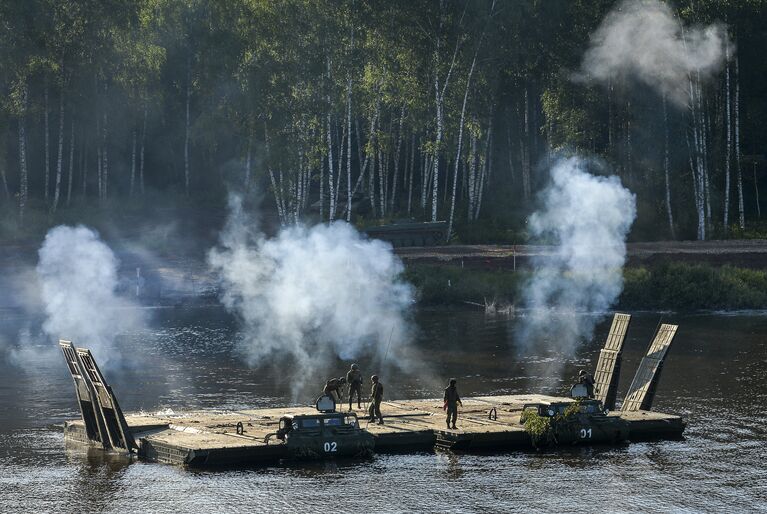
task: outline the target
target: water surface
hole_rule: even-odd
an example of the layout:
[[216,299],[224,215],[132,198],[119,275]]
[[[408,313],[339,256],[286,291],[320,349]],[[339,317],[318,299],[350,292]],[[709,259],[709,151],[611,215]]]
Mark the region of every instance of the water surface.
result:
[[[685,441],[639,443],[614,448],[580,447],[557,451],[462,455],[440,452],[377,456],[369,461],[273,466],[239,470],[197,471],[106,456],[98,452],[65,450],[60,423],[77,415],[72,384],[60,355],[35,344],[14,359],[9,355],[22,336],[36,341],[40,321],[10,312],[0,312],[0,345],[7,357],[0,360],[0,512],[316,512],[320,509],[338,512],[597,511],[618,512],[767,510],[767,451],[767,315],[760,313],[688,315],[663,315],[663,321],[681,324],[665,366],[656,399],[655,409],[684,415],[689,422]],[[125,411],[194,408],[250,408],[307,401],[317,392],[308,388],[296,393],[292,370],[285,367],[249,369],[236,354],[237,323],[216,308],[154,310],[151,330],[119,339],[126,363],[106,372]],[[515,351],[514,319],[490,318],[474,311],[428,311],[417,314],[416,352],[390,358],[420,359],[415,373],[404,374],[387,364],[381,373],[390,397],[407,398],[438,396],[448,377],[457,377],[462,395],[538,392],[563,393],[581,365],[593,369],[610,320],[599,323],[595,341],[582,347],[577,357],[559,366],[555,381],[542,381],[559,359],[544,352],[521,360]],[[619,398],[623,395],[660,318],[658,314],[635,314],[626,344]],[[358,360],[366,374],[381,363],[363,356]],[[324,375],[340,375],[349,363],[337,362]],[[320,388],[327,376],[306,378]],[[24,370],[11,362],[34,363]]]

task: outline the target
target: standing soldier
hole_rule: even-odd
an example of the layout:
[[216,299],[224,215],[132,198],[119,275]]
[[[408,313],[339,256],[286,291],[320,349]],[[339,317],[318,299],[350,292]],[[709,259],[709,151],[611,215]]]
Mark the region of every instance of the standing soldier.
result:
[[594,398],[594,387],[595,383],[594,378],[590,375],[584,370],[580,370],[579,375],[579,383],[584,385],[586,388],[588,398]]
[[452,429],[457,429],[456,424],[458,413],[458,405],[463,406],[456,387],[457,380],[452,377],[449,382],[449,386],[445,388],[444,395],[444,404],[443,408],[447,411],[447,417],[446,421],[448,430],[451,428],[451,419],[452,421]]
[[349,411],[352,411],[352,402],[354,394],[356,393],[358,402],[358,409],[361,409],[361,394],[362,376],[357,364],[352,364],[350,369],[347,373],[346,380],[349,385]]
[[379,382],[379,378],[376,374],[371,377],[372,386],[371,391],[371,397],[369,410],[370,422],[374,421],[376,417],[379,419],[378,424],[383,425],[384,423],[380,409],[383,393],[383,384]]

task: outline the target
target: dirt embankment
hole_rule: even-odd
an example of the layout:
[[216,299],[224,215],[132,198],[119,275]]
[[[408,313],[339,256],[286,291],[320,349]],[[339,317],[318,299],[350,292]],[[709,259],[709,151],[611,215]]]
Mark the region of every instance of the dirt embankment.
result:
[[[755,269],[767,269],[767,240],[728,240],[724,241],[703,241],[628,243],[627,248],[628,266],[641,266],[666,261],[707,264],[717,266],[728,264],[734,266]],[[528,268],[533,258],[546,258],[554,255],[555,247],[543,245],[453,245],[448,246],[397,248],[396,252],[406,264],[425,264],[458,266],[485,269],[505,269]]]

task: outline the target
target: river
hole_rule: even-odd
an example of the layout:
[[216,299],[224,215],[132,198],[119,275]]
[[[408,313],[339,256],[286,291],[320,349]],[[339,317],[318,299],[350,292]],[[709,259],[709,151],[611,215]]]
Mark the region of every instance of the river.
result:
[[[197,471],[106,456],[99,452],[65,449],[60,423],[77,415],[72,382],[54,345],[26,344],[18,355],[19,339],[38,341],[39,321],[11,311],[0,312],[0,408],[0,512],[413,512],[528,511],[678,512],[767,511],[767,313],[635,314],[625,345],[620,399],[660,319],[681,325],[665,365],[653,408],[686,416],[688,423],[685,440],[639,443],[617,447],[577,447],[554,451],[472,455],[438,452],[378,455],[369,461],[294,464],[234,470]],[[316,391],[294,391],[291,369],[247,368],[237,353],[238,323],[217,308],[151,310],[151,329],[119,338],[124,361],[120,368],[105,371],[125,411],[197,408],[253,408],[307,401]],[[520,358],[516,352],[515,318],[487,317],[479,311],[421,311],[414,318],[417,334],[413,353],[390,358],[422,358],[422,372],[404,375],[390,365],[381,372],[389,397],[408,398],[438,396],[448,377],[457,377],[462,395],[538,392],[563,394],[580,367],[593,368],[610,322],[608,317],[598,324],[594,341],[583,345],[576,358],[568,361],[552,381],[540,375],[544,363],[557,361],[556,356],[544,354]],[[349,363],[338,362],[326,374],[342,375]],[[366,373],[374,365],[362,355],[358,361]],[[317,377],[317,389],[327,377]]]

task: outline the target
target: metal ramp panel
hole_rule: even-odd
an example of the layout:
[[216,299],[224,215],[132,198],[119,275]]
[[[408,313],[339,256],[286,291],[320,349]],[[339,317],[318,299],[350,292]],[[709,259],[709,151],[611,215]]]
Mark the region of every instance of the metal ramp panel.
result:
[[664,359],[676,333],[679,325],[662,324],[649,348],[647,353],[643,358],[629,388],[628,392],[622,406],[622,412],[629,412],[641,410],[651,410]]
[[121,409],[111,388],[106,382],[89,349],[81,348],[76,348],[76,353],[82,368],[84,377],[96,394],[97,402],[109,444],[113,448],[119,448],[129,451],[138,447],[128,427]]
[[612,324],[604,346],[600,353],[594,376],[595,383],[594,390],[595,398],[602,401],[605,408],[613,410],[615,405],[622,358],[622,349],[630,322],[631,318],[630,314],[616,313],[613,318]]
[[95,391],[91,387],[89,382],[86,377],[74,346],[71,341],[59,340],[59,345],[63,354],[75,386],[75,390],[81,414],[85,428],[87,439],[107,445],[106,431],[100,411]]

